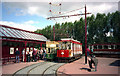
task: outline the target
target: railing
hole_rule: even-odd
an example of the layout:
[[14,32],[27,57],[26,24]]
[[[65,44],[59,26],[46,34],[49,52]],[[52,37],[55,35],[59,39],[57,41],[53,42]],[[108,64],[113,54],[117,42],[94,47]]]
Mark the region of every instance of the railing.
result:
[[90,48],[93,49],[91,48],[96,49],[120,49],[120,44],[92,44],[94,45],[89,45]]

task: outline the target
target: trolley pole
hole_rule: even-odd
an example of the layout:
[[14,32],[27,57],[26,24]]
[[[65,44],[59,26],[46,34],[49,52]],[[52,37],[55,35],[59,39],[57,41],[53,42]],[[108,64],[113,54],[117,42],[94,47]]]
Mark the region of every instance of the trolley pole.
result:
[[87,64],[87,25],[86,12],[86,4],[85,6],[85,64]]
[[24,54],[25,54],[24,62],[26,62],[26,50],[27,42],[26,41],[24,42],[25,46],[25,50]]

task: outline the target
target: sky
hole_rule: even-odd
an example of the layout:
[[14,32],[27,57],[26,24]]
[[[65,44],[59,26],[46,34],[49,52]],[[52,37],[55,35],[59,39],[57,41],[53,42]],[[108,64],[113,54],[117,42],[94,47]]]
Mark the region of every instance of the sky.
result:
[[[64,15],[67,15],[80,14],[85,12],[84,8],[86,3],[87,11],[87,12],[91,13],[95,15],[98,13],[103,13],[107,14],[109,12],[111,13],[117,11],[118,9],[118,3],[120,0],[20,0],[22,1],[18,0],[2,0],[2,2],[0,4],[1,5],[0,10],[1,10],[0,15],[1,15],[0,24],[9,26],[26,30],[30,31],[34,31],[38,29],[42,29],[50,25],[52,25],[52,27],[55,23],[70,22],[75,22],[73,21],[78,20],[82,17],[84,18],[84,16],[79,16],[66,18],[63,18],[47,20],[46,18],[54,16],[58,16],[60,15],[56,13],[59,12],[60,12]],[[56,6],[54,5],[58,4],[61,3],[61,6]],[[49,10],[52,10],[53,12],[54,13],[50,13]],[[75,9],[76,11],[70,12],[68,12]],[[48,4],[51,2],[53,5]],[[80,7],[80,10],[77,10],[76,9],[79,9]],[[90,14],[91,15],[86,15],[88,16],[92,15]],[[67,12],[69,13],[66,13]]]

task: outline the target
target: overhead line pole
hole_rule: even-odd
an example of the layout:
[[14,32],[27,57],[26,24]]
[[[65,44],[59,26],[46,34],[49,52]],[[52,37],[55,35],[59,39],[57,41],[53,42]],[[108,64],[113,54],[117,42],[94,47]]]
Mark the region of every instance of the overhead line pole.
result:
[[55,40],[55,27],[53,25],[53,30],[54,42]]
[[87,25],[86,12],[86,4],[85,6],[85,64],[87,64]]

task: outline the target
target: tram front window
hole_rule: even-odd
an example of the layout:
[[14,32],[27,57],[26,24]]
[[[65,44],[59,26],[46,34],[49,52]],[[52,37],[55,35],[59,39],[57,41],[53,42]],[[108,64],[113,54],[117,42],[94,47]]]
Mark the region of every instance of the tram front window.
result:
[[48,53],[50,53],[50,48],[48,48]]
[[67,50],[71,49],[71,47],[70,43],[66,42],[62,42],[64,43],[59,44],[59,49],[63,50]]
[[56,52],[55,48],[51,48],[51,53],[56,53]]

